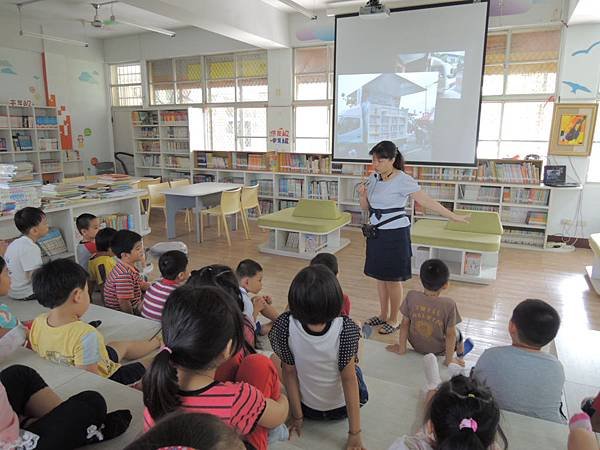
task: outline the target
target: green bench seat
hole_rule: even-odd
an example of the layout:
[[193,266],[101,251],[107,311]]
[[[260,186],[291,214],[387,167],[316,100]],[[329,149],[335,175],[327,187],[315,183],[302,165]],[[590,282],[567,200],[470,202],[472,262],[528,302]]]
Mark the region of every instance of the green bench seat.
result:
[[459,214],[471,214],[470,223],[460,223],[426,219],[419,220],[412,226],[411,235],[412,244],[436,247],[440,247],[480,252],[498,252],[500,248],[501,238],[503,231],[498,214],[494,212],[472,211],[455,211]]
[[259,227],[290,230],[295,231],[316,234],[327,234],[347,224],[351,221],[351,213],[340,212],[334,201],[302,199],[295,208],[289,208],[259,217],[258,222]]

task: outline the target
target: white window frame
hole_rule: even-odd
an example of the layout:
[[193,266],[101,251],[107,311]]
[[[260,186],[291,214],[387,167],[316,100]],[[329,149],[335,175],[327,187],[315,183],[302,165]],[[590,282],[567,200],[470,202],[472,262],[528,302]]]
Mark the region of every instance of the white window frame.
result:
[[[559,83],[560,47],[557,59],[536,61],[516,62],[513,64],[525,64],[548,63],[552,62],[557,64],[557,71],[554,91],[550,93],[536,94],[507,94],[508,79],[510,62],[510,53],[513,33],[517,33],[543,31],[554,31],[558,30],[562,33],[562,29],[556,26],[551,27],[531,28],[513,28],[501,30],[493,30],[488,33],[488,36],[502,34],[506,34],[507,36],[504,61],[503,66],[503,94],[482,96],[482,103],[500,103],[501,107],[500,111],[499,132],[497,139],[478,139],[478,144],[481,142],[495,142],[497,146],[497,152],[496,157],[500,157],[500,143],[505,142],[528,143],[548,143],[550,139],[540,140],[502,139],[502,133],[505,103],[547,102],[550,96],[557,97]],[[501,64],[490,64],[490,66],[497,66]],[[544,160],[547,155],[540,155]],[[550,107],[553,103],[548,102]]]
[[[109,93],[111,100],[111,106],[114,107],[125,107],[123,108],[132,107],[140,107],[144,105],[144,87],[143,64],[141,61],[132,61],[126,62],[112,64],[108,64]],[[140,88],[141,94],[140,99],[140,103],[135,105],[121,105],[120,96],[119,97],[119,103],[117,106],[114,102],[113,92],[113,88],[128,87],[137,87],[138,85]],[[140,78],[140,83],[118,83],[114,84],[112,77],[112,70],[116,67],[117,72],[119,67],[126,66],[131,66],[135,65],[139,66]]]
[[[334,56],[334,44],[316,45],[315,46],[294,48],[292,62],[293,85],[292,120],[292,144],[291,148],[292,152],[296,153],[296,107],[303,107],[311,106],[322,107],[328,107],[328,137],[300,137],[300,139],[313,139],[318,140],[327,139],[327,148],[326,153],[319,153],[315,152],[314,154],[331,154],[332,137],[333,103],[334,99],[333,84],[334,68],[333,66],[335,61],[331,61],[331,69],[326,72],[303,73],[299,74],[295,73],[296,50],[300,50],[308,48],[327,48]],[[326,75],[327,85],[327,99],[309,100],[296,100],[296,75],[312,75]]]

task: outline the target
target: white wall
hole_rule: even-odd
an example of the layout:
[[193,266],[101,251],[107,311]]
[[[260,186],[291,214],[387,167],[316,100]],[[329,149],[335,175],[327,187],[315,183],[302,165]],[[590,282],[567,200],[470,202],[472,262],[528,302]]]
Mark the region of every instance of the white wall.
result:
[[[18,36],[17,21],[2,17],[0,23],[0,104],[12,99],[30,98],[36,105],[46,105],[42,68],[42,53],[45,49],[47,74],[49,93],[55,95],[58,107],[64,105],[71,116],[73,135],[73,149],[80,149],[85,168],[90,169],[89,159],[94,156],[101,161],[109,161],[113,159],[112,141],[110,137],[112,131],[110,122],[104,74],[103,53],[103,43],[94,39],[85,39],[90,45],[86,48]],[[58,29],[45,28],[45,32],[79,40],[83,40],[82,36],[67,36]],[[39,24],[29,21],[24,21],[24,29],[39,32]],[[91,129],[92,135],[84,138],[82,148],[77,140],[77,135],[82,135],[85,128]]]
[[[564,234],[571,236],[586,238],[591,234],[600,231],[600,183],[586,183],[589,161],[588,157],[552,157],[548,160],[553,164],[567,165],[567,175],[571,180],[583,183],[583,189],[579,191],[567,191],[554,190],[555,202],[548,228],[549,234]],[[600,24],[590,24],[588,25],[573,25],[563,30],[563,46],[559,74],[559,103],[594,103],[598,97],[600,82],[600,48],[596,47],[587,54],[573,54],[579,50],[586,49],[600,37]],[[565,227],[561,222],[564,218],[573,221],[576,216],[578,204],[581,200],[583,222],[582,227],[569,226]],[[575,82],[588,88],[590,92],[578,90],[574,94],[563,81]],[[597,128],[596,135],[600,132]]]

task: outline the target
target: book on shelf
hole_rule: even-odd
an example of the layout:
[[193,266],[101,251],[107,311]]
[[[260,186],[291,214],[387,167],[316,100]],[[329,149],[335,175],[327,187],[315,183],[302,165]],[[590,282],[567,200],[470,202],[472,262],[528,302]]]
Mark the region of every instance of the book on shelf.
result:
[[534,247],[543,248],[546,240],[544,231],[536,231],[519,229],[509,228],[505,228],[501,240],[503,244],[524,245]]
[[50,228],[47,234],[38,239],[36,243],[42,249],[43,256],[50,257],[62,254],[67,252],[67,247],[64,239],[61,232],[58,228]]
[[248,154],[244,153],[234,153],[232,159],[232,167],[236,169],[243,170],[249,169],[248,168]]
[[482,205],[465,203],[457,203],[457,209],[472,211],[482,211],[499,212],[499,204],[498,206],[494,205]]
[[531,204],[541,206],[547,206],[549,201],[550,191],[547,189],[519,188],[511,187],[509,188],[505,188],[503,194],[503,202],[507,203],[524,204]]
[[295,232],[289,232],[286,240],[285,247],[291,249],[295,249],[297,250],[299,246],[299,233]]
[[534,225],[545,226],[547,222],[547,214],[546,212],[534,211],[527,211],[526,223],[530,225]]
[[259,171],[268,170],[266,158],[262,155],[256,154],[249,154],[248,157],[248,170],[255,170]]
[[15,151],[32,151],[33,149],[32,137],[29,135],[21,134],[17,134],[13,136],[13,144]]
[[215,180],[215,176],[211,174],[195,174],[193,178],[194,183],[210,182],[214,182]]
[[4,115],[0,115],[0,128],[8,128],[9,124],[8,116]]
[[303,197],[303,192],[304,180],[300,179],[288,178],[283,177],[279,179],[279,195],[284,197],[301,198]]
[[[260,201],[259,199],[259,204],[261,212],[262,215],[269,214],[273,212],[273,200],[262,199]],[[256,218],[258,215],[258,210],[255,208],[248,210],[248,217],[252,218]]]
[[13,128],[34,128],[34,120],[33,116],[25,115],[20,116],[10,115],[10,126]]
[[295,207],[297,206],[297,200],[279,200],[279,210]]
[[471,185],[464,185],[460,184],[458,190],[459,188],[459,199],[466,201],[495,202],[500,202],[500,195],[501,187],[494,187]]
[[540,179],[541,161],[492,160],[481,160],[478,164],[477,177],[478,181],[503,183],[522,184],[540,184]]
[[185,124],[188,120],[188,115],[187,110],[165,110],[160,112],[162,122],[167,123],[173,122]]
[[308,185],[308,197],[313,199],[334,200],[338,199],[338,181],[328,181],[322,180],[320,181],[311,181]]
[[8,150],[7,142],[6,138],[0,138],[0,152],[7,152]]
[[273,181],[268,179],[251,179],[249,185],[253,186],[258,184],[258,196],[273,196]]
[[316,253],[322,249],[327,245],[327,235],[304,234],[304,246],[305,252],[310,253]]
[[156,111],[132,111],[131,116],[132,122],[143,125],[158,125],[158,115]]
[[37,128],[54,128],[58,125],[58,121],[56,116],[52,116],[51,115],[47,116],[38,116],[35,119]]
[[479,253],[465,252],[464,261],[464,266],[463,270],[465,275],[480,276],[481,272],[481,261],[482,255]]
[[[163,157],[165,166],[171,168],[186,169],[190,169],[190,158],[185,156],[165,155]],[[154,155],[157,156],[159,155]]]
[[126,229],[134,229],[134,218],[132,214],[115,213],[115,214],[104,215],[98,217],[100,226],[100,228],[107,228],[105,227],[113,228],[117,230]]

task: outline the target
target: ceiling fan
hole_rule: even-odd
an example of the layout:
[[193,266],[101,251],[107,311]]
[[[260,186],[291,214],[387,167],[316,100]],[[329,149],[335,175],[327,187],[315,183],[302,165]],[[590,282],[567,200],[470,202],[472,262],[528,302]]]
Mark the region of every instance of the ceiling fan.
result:
[[[172,37],[173,37],[177,34],[173,31],[157,27],[147,25],[143,25],[127,21],[121,19],[117,19],[114,13],[112,5],[119,2],[117,0],[100,3],[91,3],[91,5],[94,9],[94,15],[91,21],[88,22],[92,27],[100,29],[114,25],[120,24],[137,28]],[[100,11],[101,7],[109,5],[111,8],[111,14],[109,19],[102,20],[100,17]]]

